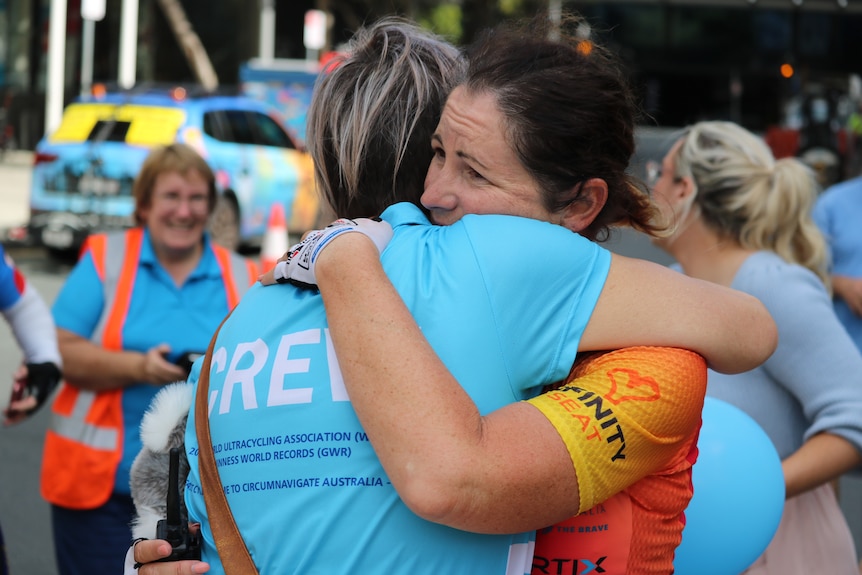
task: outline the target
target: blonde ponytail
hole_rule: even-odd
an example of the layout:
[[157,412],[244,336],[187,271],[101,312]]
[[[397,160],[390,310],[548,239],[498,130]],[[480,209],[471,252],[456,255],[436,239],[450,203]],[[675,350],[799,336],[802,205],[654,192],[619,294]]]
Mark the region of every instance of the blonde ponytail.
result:
[[705,222],[722,236],[736,241],[746,249],[772,251],[788,262],[798,264],[812,271],[829,287],[826,242],[813,221],[811,213],[819,190],[813,171],[798,159],[788,158],[776,160],[762,139],[732,122],[698,122],[688,130],[677,156],[676,175],[692,177],[696,188],[695,201]]

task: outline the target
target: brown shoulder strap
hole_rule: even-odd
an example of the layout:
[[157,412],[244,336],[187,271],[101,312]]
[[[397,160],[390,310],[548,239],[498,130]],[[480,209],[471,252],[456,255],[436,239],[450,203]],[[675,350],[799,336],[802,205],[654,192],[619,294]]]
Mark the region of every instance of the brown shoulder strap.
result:
[[209,380],[213,350],[218,335],[222,326],[231,314],[227,315],[213,336],[206,353],[201,370],[198,384],[195,408],[195,417],[196,433],[199,446],[199,469],[206,509],[218,554],[227,575],[257,575],[258,571],[238,530],[224,493],[216,465],[210,433],[208,408]]

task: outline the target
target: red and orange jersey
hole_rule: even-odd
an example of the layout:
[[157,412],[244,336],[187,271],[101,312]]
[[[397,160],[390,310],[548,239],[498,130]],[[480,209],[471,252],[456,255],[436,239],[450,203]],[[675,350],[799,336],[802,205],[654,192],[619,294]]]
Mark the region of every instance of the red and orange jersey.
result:
[[576,364],[566,385],[529,401],[547,416],[565,441],[578,476],[581,513],[575,517],[538,532],[532,575],[564,575],[594,571],[614,575],[671,574],[674,551],[681,541],[685,509],[692,497],[691,470],[697,455],[697,441],[706,386],[706,366],[704,360],[693,352],[673,348],[639,347],[590,356]]

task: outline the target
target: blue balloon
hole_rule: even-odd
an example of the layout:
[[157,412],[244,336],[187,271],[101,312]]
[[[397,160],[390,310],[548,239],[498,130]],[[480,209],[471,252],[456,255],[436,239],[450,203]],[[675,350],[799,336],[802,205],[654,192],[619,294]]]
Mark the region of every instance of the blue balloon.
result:
[[699,455],[692,473],[693,497],[686,511],[686,525],[674,559],[675,575],[738,575],[753,563],[764,551],[775,534],[783,512],[785,496],[785,485],[780,459],[770,439],[759,425],[743,411],[723,401],[707,397],[704,404],[702,425],[698,442]]

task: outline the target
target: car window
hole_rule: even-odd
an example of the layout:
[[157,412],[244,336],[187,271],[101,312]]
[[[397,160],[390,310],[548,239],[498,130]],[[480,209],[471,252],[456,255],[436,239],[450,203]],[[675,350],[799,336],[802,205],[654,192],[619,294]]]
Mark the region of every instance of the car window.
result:
[[253,127],[247,112],[243,110],[225,110],[223,114],[229,128],[231,141],[241,144],[256,144]]
[[220,141],[231,142],[232,138],[229,127],[221,111],[212,111],[204,113],[203,120],[203,129],[204,133]]
[[292,141],[283,128],[274,120],[265,114],[257,112],[250,113],[257,129],[256,134],[260,145],[296,149]]
[[125,121],[97,120],[87,139],[89,141],[94,141],[98,142],[103,141],[124,142],[132,122]]
[[[95,139],[101,134],[103,139],[142,146],[164,145],[173,142],[179,129],[185,121],[186,115],[182,109],[157,106],[123,105],[103,103],[78,103],[69,105],[65,110],[59,127],[50,137],[51,143],[78,143]],[[103,127],[107,132],[102,134]]]

